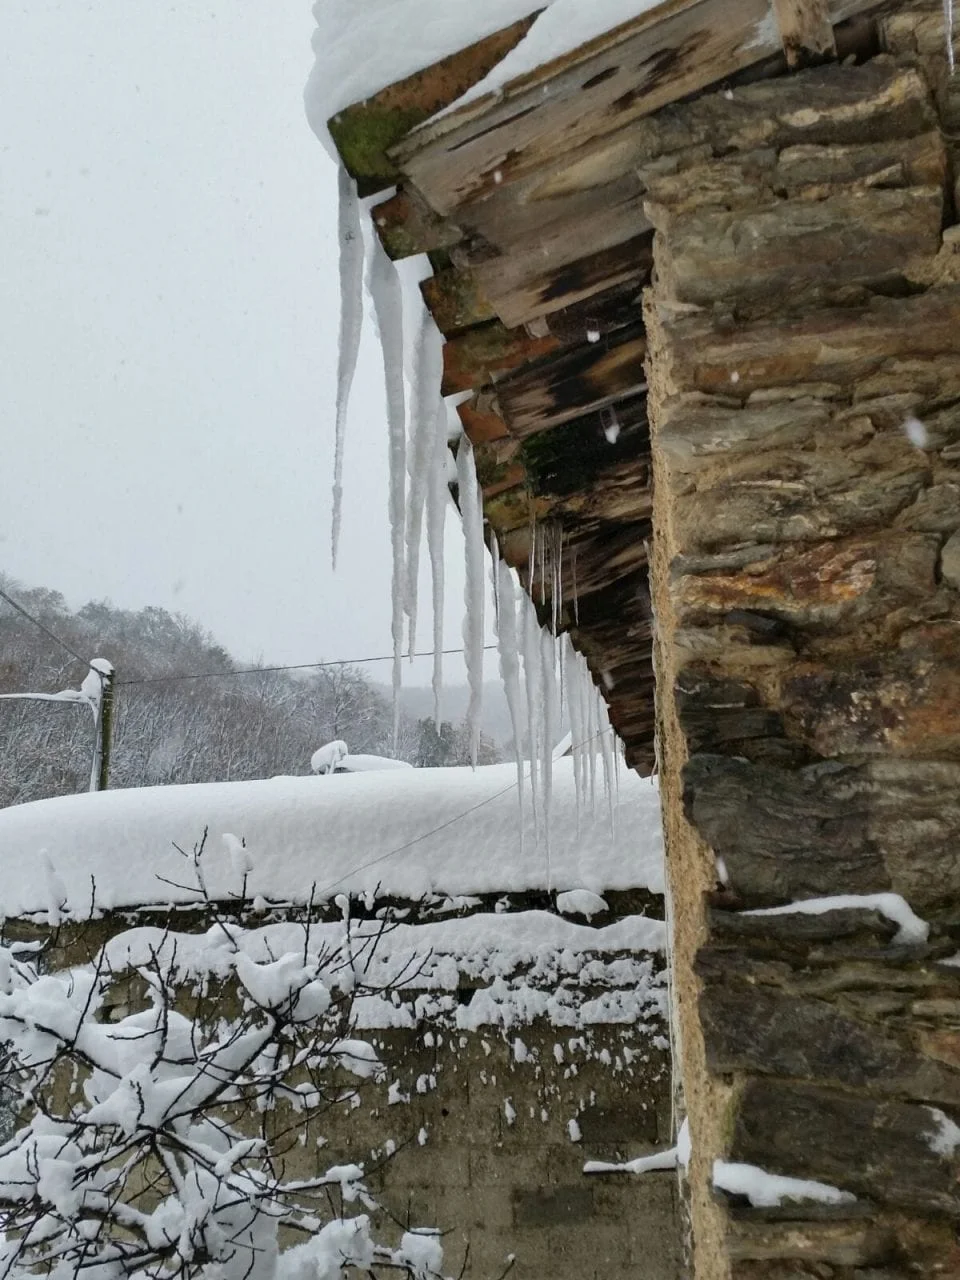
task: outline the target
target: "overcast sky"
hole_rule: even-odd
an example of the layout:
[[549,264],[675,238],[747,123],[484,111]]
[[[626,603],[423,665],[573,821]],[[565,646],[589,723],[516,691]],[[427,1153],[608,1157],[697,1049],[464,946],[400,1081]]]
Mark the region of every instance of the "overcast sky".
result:
[[[335,171],[305,120],[301,95],[311,64],[311,0],[195,0],[159,5],[151,0],[3,0],[0,20],[0,569],[30,584],[60,589],[73,605],[98,597],[132,609],[152,603],[183,612],[203,623],[239,657],[291,663],[389,652],[390,558],[386,512],[386,447],[378,348],[365,339],[349,431],[340,568],[330,571],[329,534],[337,315]],[[459,525],[449,519],[447,643],[458,644],[462,579]],[[427,648],[430,610],[424,607],[420,635]]]

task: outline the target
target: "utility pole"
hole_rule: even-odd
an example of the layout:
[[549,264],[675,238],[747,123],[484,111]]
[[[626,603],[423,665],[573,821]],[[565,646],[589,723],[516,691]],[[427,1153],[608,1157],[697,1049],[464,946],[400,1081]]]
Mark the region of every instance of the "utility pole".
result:
[[115,669],[112,663],[102,658],[93,658],[89,664],[89,670],[79,690],[67,689],[54,694],[32,692],[0,694],[0,700],[29,700],[86,705],[91,709],[95,722],[95,742],[88,790],[92,792],[106,790],[108,786],[115,702]]
[[95,710],[96,736],[89,788],[91,792],[107,790],[112,743],[115,696],[115,669],[107,659],[96,658],[90,661],[90,673],[99,680],[99,687],[95,690],[96,698]]

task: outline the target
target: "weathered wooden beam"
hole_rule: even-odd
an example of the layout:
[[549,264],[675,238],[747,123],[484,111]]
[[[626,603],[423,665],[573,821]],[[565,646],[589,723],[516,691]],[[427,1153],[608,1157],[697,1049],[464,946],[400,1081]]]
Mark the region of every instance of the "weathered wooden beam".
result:
[[396,183],[399,172],[387,153],[390,147],[404,137],[416,126],[455,101],[469,88],[480,80],[522,39],[536,19],[537,13],[527,17],[379,92],[367,100],[347,107],[328,122],[329,130],[343,162],[356,181],[361,195],[373,194]]
[[[644,211],[641,192],[618,204],[607,203],[602,189],[594,193],[588,214],[530,236],[510,246],[501,256],[489,257],[476,265],[477,279],[501,318],[511,327],[569,304],[572,299],[564,298],[566,279],[575,280],[578,275],[592,292],[608,287],[622,279],[623,268],[643,279],[649,271],[652,238],[650,222]],[[584,236],[584,226],[591,227],[588,241]],[[561,282],[560,290],[552,286],[553,281]]]
[[507,327],[530,324],[618,288],[633,288],[636,297],[649,276],[652,257],[652,234],[646,231],[633,239],[596,253],[592,252],[555,270],[543,272],[514,283],[504,293],[499,277],[502,263],[496,262],[474,269],[478,287],[495,289],[496,305],[490,296],[487,300]]
[[453,222],[440,218],[412,189],[402,189],[389,199],[371,209],[372,222],[388,255],[394,260],[452,248],[462,239],[462,229]]
[[487,395],[476,395],[472,400],[466,401],[458,406],[458,412],[463,429],[473,444],[509,437],[509,431]]
[[830,15],[828,0],[771,0],[788,66],[796,68],[834,59],[837,55],[837,47]]
[[448,395],[486,385],[507,373],[556,352],[561,346],[560,340],[553,336],[531,337],[524,328],[508,329],[497,320],[465,330],[444,345],[442,395]]
[[422,281],[420,288],[425,302],[441,332],[447,336],[494,319],[496,313],[484,295],[474,272],[450,268]]
[[[437,211],[444,215],[583,145],[702,89],[780,51],[777,24],[770,22],[769,0],[667,0],[641,16],[568,55],[514,81],[496,96],[490,95],[421,128],[393,148],[390,158],[416,184]],[[830,24],[876,7],[876,0],[829,0]]]
[[622,329],[637,322],[640,316],[639,292],[641,281],[632,277],[624,283],[522,326],[509,329],[497,319],[454,334],[445,344],[442,394],[448,395],[494,383],[511,373],[570,347],[606,340]]
[[[521,438],[579,417],[590,410],[601,411],[622,399],[641,393],[645,387],[644,361],[646,346],[642,326],[637,325],[614,334],[609,340],[584,345],[536,367],[504,379],[498,386],[497,394],[501,412],[512,433]],[[611,435],[619,430],[614,411],[609,424]]]

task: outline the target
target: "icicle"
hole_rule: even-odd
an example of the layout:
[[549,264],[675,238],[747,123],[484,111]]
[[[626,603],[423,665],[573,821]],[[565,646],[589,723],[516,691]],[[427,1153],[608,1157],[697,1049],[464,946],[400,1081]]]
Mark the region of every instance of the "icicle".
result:
[[559,723],[557,701],[556,662],[556,639],[549,629],[542,628],[540,640],[544,750],[542,754],[542,794],[543,824],[545,839],[547,889],[552,891],[551,840],[553,753],[558,737]]
[[519,654],[516,607],[516,595],[511,569],[497,558],[494,567],[496,577],[497,633],[500,673],[508,706],[514,738],[518,786],[521,850],[523,838],[523,782],[524,764]]
[[595,697],[600,738],[605,792],[607,797],[612,835],[615,830],[615,808],[616,802],[615,779],[615,757],[614,732],[608,718],[606,705],[598,690]]
[[447,438],[447,408],[441,401],[434,419],[434,433],[427,501],[427,544],[431,564],[433,623],[433,672],[432,679],[435,726],[439,734],[441,723],[441,701],[443,674],[444,570],[444,537],[447,503],[449,498],[448,475],[449,452]]
[[560,613],[562,605],[561,565],[562,547],[562,528],[558,522],[552,527],[551,548],[551,594],[552,628],[554,635],[558,634]]
[[459,500],[465,539],[465,616],[463,626],[464,654],[470,692],[466,718],[470,742],[471,762],[476,765],[480,731],[480,716],[482,703],[484,626],[483,519],[472,444],[464,434],[460,440],[457,453],[457,469]]
[[490,574],[491,586],[494,608],[494,624],[495,632],[499,635],[500,613],[499,574],[500,557],[499,542],[496,534],[491,531],[489,544],[490,558]]
[[415,651],[421,540],[424,509],[430,481],[432,455],[435,441],[436,408],[442,373],[442,338],[429,314],[425,310],[417,339],[411,393],[411,425],[407,467],[410,480],[406,514],[405,553],[406,558],[405,609],[408,619],[408,649],[411,659]]
[[568,634],[564,634],[562,650],[570,725],[577,819],[577,829],[579,834],[584,795],[584,776],[583,772],[584,752],[581,691],[582,677],[580,660],[573,647]]
[[374,304],[374,311],[383,356],[389,440],[389,507],[392,553],[393,716],[395,749],[399,738],[399,698],[403,642],[404,596],[405,507],[406,489],[405,459],[406,454],[402,303],[400,283],[395,267],[375,237],[367,284]]
[[339,170],[339,202],[338,225],[340,301],[339,348],[335,429],[335,448],[331,542],[332,564],[336,569],[342,513],[342,486],[346,422],[351,389],[357,362],[363,319],[363,301],[362,297],[364,250],[356,185],[342,165]]
[[587,735],[588,751],[589,784],[591,804],[591,808],[595,813],[596,803],[596,772],[597,754],[601,749],[601,745],[598,740],[598,696],[592,686],[588,688],[585,685],[585,726]]
[[955,72],[954,35],[955,23],[954,0],[943,0],[945,25],[946,53],[949,73],[952,77]]
[[541,761],[543,748],[542,737],[542,688],[540,672],[541,656],[539,637],[539,626],[534,605],[525,593],[521,598],[522,632],[523,645],[522,659],[527,715],[528,746],[530,761],[531,802],[536,840],[539,844],[539,828]]
[[537,553],[537,526],[535,518],[531,516],[529,531],[529,552],[527,568],[527,591],[532,602],[535,597],[536,565]]
[[581,659],[579,666],[579,678],[576,693],[579,708],[578,713],[581,729],[580,769],[581,777],[581,788],[585,797],[590,780],[590,763],[594,758],[597,744],[590,737],[591,731],[589,709],[590,697],[593,687],[591,678],[585,662]]

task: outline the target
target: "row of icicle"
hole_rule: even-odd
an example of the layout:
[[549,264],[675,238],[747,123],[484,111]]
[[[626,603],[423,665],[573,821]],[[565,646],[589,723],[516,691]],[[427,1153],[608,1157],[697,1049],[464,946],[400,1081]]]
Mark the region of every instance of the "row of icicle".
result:
[[[408,413],[405,377],[402,290],[397,270],[374,234],[365,249],[360,204],[353,179],[341,168],[339,176],[340,320],[331,555],[336,568],[342,513],[345,428],[362,329],[364,272],[383,358],[389,445],[389,509],[392,555],[392,641],[395,732],[399,724],[399,696],[404,648],[414,653],[418,608],[418,580],[424,523],[432,576],[434,711],[439,726],[441,702],[444,594],[444,525],[451,481],[457,485],[465,548],[464,654],[469,690],[467,721],[474,763],[479,745],[483,676],[486,548],[482,503],[471,442],[460,434],[453,473],[448,406],[440,395],[443,339],[425,307],[417,330],[409,379],[410,403]],[[553,628],[541,628],[535,606],[493,544],[491,570],[499,663],[516,746],[521,822],[527,789],[537,841],[542,835],[549,855],[553,757],[565,708],[568,715],[578,803],[596,802],[598,757],[612,820],[618,754],[604,703],[568,637],[556,638],[563,593],[560,530],[534,531],[531,538],[530,591],[539,586],[543,605],[549,577]],[[525,740],[529,764],[523,761]]]

